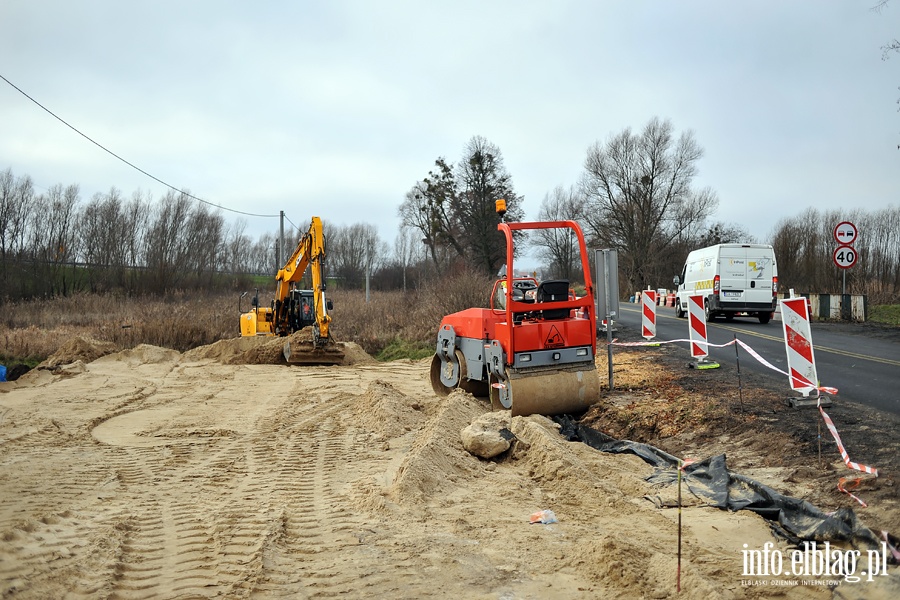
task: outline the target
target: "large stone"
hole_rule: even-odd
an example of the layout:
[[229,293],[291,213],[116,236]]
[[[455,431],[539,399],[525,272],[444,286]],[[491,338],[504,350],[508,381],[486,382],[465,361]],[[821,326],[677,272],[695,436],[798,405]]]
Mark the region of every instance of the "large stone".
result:
[[485,459],[489,459],[497,456],[508,450],[514,437],[507,427],[510,419],[509,411],[499,411],[482,415],[471,424],[461,430],[461,440],[465,449],[472,454]]

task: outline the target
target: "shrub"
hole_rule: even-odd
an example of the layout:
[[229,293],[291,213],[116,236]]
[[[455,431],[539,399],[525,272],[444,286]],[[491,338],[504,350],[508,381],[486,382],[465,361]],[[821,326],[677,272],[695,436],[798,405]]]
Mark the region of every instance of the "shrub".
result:
[[[204,292],[184,291],[163,296],[132,296],[112,294],[78,294],[57,298],[2,303],[4,318],[0,326],[0,360],[36,363],[50,356],[65,342],[75,335],[111,342],[124,349],[144,343],[173,349],[180,352],[239,335],[238,295],[209,294]],[[332,333],[336,340],[357,342],[369,354],[388,360],[398,357],[426,357],[432,352],[441,319],[447,314],[472,307],[486,307],[493,280],[473,271],[464,271],[451,277],[436,278],[417,290],[372,292],[367,303],[365,291],[340,290],[328,296],[334,301]],[[261,305],[268,305],[272,298],[260,291]]]

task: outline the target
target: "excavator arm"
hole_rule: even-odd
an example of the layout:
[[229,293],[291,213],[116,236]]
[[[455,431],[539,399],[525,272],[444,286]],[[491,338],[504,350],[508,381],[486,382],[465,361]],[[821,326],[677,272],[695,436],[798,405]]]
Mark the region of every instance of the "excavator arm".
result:
[[316,324],[315,328],[316,346],[323,344],[329,337],[329,326],[331,319],[327,312],[328,307],[325,298],[326,283],[323,274],[323,262],[325,255],[325,247],[322,223],[320,217],[313,217],[309,229],[302,237],[292,255],[276,275],[277,285],[275,299],[275,332],[279,335],[287,335],[293,333],[290,321],[290,291],[301,279],[309,267],[311,271],[313,290],[313,308]]

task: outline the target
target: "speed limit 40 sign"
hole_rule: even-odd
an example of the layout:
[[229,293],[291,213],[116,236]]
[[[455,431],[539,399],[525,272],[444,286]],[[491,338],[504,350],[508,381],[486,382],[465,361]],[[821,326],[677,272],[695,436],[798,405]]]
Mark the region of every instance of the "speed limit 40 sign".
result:
[[845,269],[853,267],[857,259],[857,251],[851,246],[838,246],[833,253],[833,260],[836,266],[840,268]]

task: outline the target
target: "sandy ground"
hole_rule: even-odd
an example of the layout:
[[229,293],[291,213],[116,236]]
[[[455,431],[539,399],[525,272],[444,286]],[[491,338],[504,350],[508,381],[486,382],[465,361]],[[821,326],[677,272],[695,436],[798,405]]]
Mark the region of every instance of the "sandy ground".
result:
[[[437,398],[428,385],[428,361],[379,364],[350,344],[345,365],[325,367],[255,364],[264,353],[249,340],[221,342],[183,354],[150,346],[105,355],[86,340],[76,340],[40,368],[0,387],[0,592],[3,598],[553,598],[897,598],[898,567],[875,583],[780,586],[778,578],[755,578],[756,585],[745,585],[741,551],[771,542],[786,551],[762,518],[745,511],[731,513],[704,506],[689,494],[685,497],[681,594],[676,594],[677,508],[658,508],[647,497],[674,498],[677,490],[649,485],[650,467],[634,456],[605,454],[562,438],[552,420],[538,416],[509,418],[508,426],[518,439],[509,451],[492,460],[478,459],[463,449],[459,432],[489,408],[464,392]],[[557,524],[529,524],[530,514],[547,508],[555,512]]]

